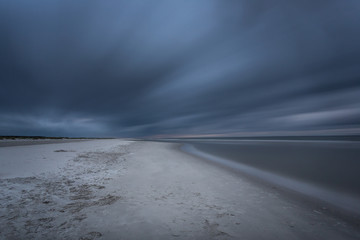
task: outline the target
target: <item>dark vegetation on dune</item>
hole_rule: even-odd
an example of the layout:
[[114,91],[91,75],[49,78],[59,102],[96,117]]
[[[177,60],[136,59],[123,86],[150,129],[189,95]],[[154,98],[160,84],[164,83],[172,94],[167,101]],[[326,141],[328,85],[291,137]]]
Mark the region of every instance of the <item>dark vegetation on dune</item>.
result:
[[25,139],[37,140],[48,139],[114,139],[112,138],[103,138],[85,137],[56,137],[38,136],[0,136],[0,140],[8,140]]

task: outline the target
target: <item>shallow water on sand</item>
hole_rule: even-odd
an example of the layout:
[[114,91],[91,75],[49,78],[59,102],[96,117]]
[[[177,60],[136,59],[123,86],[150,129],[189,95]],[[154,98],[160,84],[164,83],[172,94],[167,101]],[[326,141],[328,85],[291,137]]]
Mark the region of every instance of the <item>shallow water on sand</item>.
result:
[[[188,148],[189,152],[196,152],[208,154],[208,159],[212,156],[218,159],[217,163],[223,163],[229,167],[236,168],[261,178],[272,181],[307,194],[326,200],[332,196],[341,204],[347,204],[347,201],[342,201],[341,196],[350,197],[356,201],[360,199],[360,143],[347,141],[293,141],[253,140],[249,141],[245,140],[229,141],[207,140],[209,141],[202,141],[186,142],[191,145],[192,150]],[[324,194],[323,190],[331,192],[328,196]]]

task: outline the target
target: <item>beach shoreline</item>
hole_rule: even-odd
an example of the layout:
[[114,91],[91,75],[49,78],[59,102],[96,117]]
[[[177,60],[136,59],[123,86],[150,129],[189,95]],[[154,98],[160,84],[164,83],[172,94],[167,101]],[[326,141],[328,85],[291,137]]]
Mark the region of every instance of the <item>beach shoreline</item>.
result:
[[[315,200],[319,200],[328,204],[330,208],[346,212],[351,215],[355,215],[360,216],[360,209],[356,209],[360,204],[360,196],[357,192],[359,179],[352,184],[351,181],[341,182],[343,188],[351,186],[353,191],[344,192],[344,189],[332,187],[339,182],[337,178],[342,177],[338,174],[340,166],[344,164],[340,156],[350,162],[349,157],[344,156],[343,152],[352,150],[353,154],[347,154],[354,158],[354,166],[360,151],[359,144],[348,145],[346,142],[319,142],[315,143],[301,142],[294,143],[266,142],[251,142],[241,141],[237,143],[232,142],[231,145],[221,143],[217,145],[214,143],[208,144],[193,142],[195,143],[186,143],[182,145],[181,149],[188,153],[215,163],[220,166],[224,166],[231,170],[244,174],[268,184],[271,184],[304,195]],[[304,174],[309,172],[320,175],[322,174],[327,177],[327,185],[322,185],[315,181],[311,181],[308,175]],[[334,148],[338,148],[337,154],[333,154],[333,159],[329,159],[329,152],[333,152]],[[357,172],[341,171],[349,174],[353,174],[352,180],[357,177]],[[291,153],[283,154],[287,151],[285,143],[292,148]],[[316,172],[311,169],[315,166],[323,172]],[[323,158],[320,165],[315,163],[319,158]],[[294,160],[294,155],[298,155],[299,151],[303,152],[302,156],[296,156]],[[333,166],[326,165],[326,162],[330,162]],[[334,168],[331,172],[327,169],[330,167]],[[249,152],[249,144],[253,149]],[[217,151],[216,147],[220,147],[221,151]],[[276,173],[271,170],[278,168]],[[252,161],[244,160],[249,157]],[[295,174],[303,178],[296,178]],[[235,152],[231,153],[234,148],[236,146]],[[334,155],[339,156],[335,160]],[[305,169],[305,163],[309,164]],[[271,149],[271,156],[268,155]],[[267,161],[271,162],[270,166]],[[226,151],[224,155],[224,147]],[[320,152],[318,148],[322,148]]]
[[[235,239],[355,239],[360,237],[359,226],[329,213],[319,205],[304,204],[283,194],[281,190],[255,183],[248,178],[185,153],[179,149],[180,143],[141,142],[112,139],[55,144],[33,145],[0,148],[1,163],[3,168],[7,168],[7,174],[0,175],[1,192],[0,197],[1,210],[0,215],[0,238],[53,239]],[[40,168],[34,171],[29,167],[21,169],[10,166],[15,160],[18,166],[27,162]]]

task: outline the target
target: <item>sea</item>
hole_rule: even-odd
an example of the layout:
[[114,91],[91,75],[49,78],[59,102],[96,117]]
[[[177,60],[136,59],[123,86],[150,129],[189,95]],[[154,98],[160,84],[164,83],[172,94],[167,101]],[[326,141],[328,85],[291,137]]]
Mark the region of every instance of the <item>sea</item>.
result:
[[166,141],[178,142],[182,144],[181,149],[186,152],[217,164],[222,165],[237,171],[242,174],[249,175],[267,182],[329,203],[335,206],[360,215],[360,136],[308,136],[294,137],[288,136],[286,137],[264,137],[242,138],[217,138],[167,139]]

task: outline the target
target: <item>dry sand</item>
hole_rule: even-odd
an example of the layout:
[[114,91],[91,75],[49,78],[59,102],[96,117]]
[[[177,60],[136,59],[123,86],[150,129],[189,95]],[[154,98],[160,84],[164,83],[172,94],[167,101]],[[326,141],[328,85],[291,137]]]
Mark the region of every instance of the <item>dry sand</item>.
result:
[[0,239],[288,239],[360,239],[359,225],[355,223],[331,214],[320,205],[306,204],[280,190],[256,183],[238,173],[217,166],[201,159],[189,155],[178,150],[178,145],[173,143],[135,142],[116,140],[97,140],[93,141],[53,144],[4,147],[0,148]]

